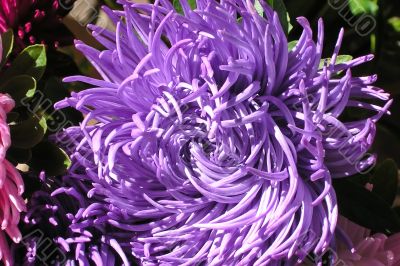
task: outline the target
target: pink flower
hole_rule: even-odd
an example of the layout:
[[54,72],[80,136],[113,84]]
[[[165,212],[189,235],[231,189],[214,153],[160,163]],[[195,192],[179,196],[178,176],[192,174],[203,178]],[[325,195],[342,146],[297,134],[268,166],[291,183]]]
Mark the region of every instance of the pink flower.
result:
[[[72,36],[62,23],[61,19],[69,10],[75,0],[4,0],[0,0],[0,34],[11,28],[14,30],[16,37],[16,43],[21,48],[34,43],[43,43],[48,45],[54,47],[60,44],[68,44],[72,43]],[[57,35],[53,33],[57,31]]]
[[338,261],[336,265],[357,266],[396,266],[400,265],[400,232],[391,236],[387,236],[383,234],[377,234],[371,235],[370,230],[356,224],[341,216],[338,221],[338,226],[348,238],[347,241],[342,242],[338,241],[338,247],[337,251]]
[[12,164],[5,159],[5,154],[11,143],[10,132],[6,119],[7,118],[6,114],[14,107],[14,102],[8,95],[0,94],[0,229],[0,257],[3,261],[5,265],[11,265],[12,259],[6,238],[6,234],[17,244],[21,239],[21,234],[18,228],[18,224],[20,219],[20,212],[26,211],[25,202],[21,196],[24,190],[24,185],[21,176]]
[[33,4],[34,0],[0,0],[1,5],[0,12],[0,31],[3,32],[10,28],[16,27],[18,24],[20,14],[21,15],[25,14],[31,6]]

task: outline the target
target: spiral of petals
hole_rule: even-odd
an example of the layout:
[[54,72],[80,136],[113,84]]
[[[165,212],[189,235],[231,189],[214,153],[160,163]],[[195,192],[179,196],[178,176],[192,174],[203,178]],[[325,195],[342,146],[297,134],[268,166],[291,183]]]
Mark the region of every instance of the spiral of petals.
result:
[[[78,41],[75,46],[90,60],[102,77],[98,79],[80,76],[68,77],[65,82],[83,81],[92,87],[77,93],[55,105],[59,108],[70,106],[82,112],[86,117],[80,127],[71,128],[65,132],[80,139],[72,153],[74,162],[85,172],[70,172],[78,179],[89,179],[93,186],[89,195],[99,197],[109,212],[95,214],[112,227],[131,232],[130,251],[145,265],[192,265],[203,262],[209,265],[274,265],[284,261],[300,262],[310,253],[320,254],[330,247],[335,230],[338,212],[335,193],[332,187],[332,178],[344,177],[368,169],[374,162],[376,156],[367,154],[373,142],[376,121],[387,112],[390,104],[389,95],[372,85],[377,77],[354,77],[351,68],[371,60],[373,56],[365,56],[342,63],[337,62],[343,35],[341,31],[331,59],[320,65],[323,46],[323,23],[319,20],[318,35],[314,37],[307,19],[301,17],[297,20],[304,30],[295,47],[289,51],[288,42],[277,15],[269,6],[263,4],[264,16],[258,15],[251,1],[233,0],[198,0],[193,11],[185,0],[181,1],[183,14],[179,14],[167,0],[158,0],[153,4],[140,4],[123,1],[124,11],[105,10],[117,27],[115,33],[92,25],[93,36],[107,49],[99,51]],[[367,110],[368,115],[364,120],[341,119],[349,109]]]

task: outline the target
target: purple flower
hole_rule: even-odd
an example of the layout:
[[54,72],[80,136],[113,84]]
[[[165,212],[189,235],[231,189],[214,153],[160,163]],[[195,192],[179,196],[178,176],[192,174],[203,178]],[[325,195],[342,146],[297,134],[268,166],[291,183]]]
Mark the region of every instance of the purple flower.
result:
[[[348,176],[367,169],[375,162],[375,155],[366,155],[374,139],[376,121],[387,112],[390,103],[388,94],[372,85],[377,76],[353,77],[350,69],[372,59],[371,54],[343,63],[337,62],[343,34],[341,30],[333,56],[320,67],[323,42],[323,24],[320,20],[318,34],[315,42],[308,21],[302,17],[297,20],[304,30],[296,46],[288,52],[288,43],[276,13],[264,5],[264,18],[259,15],[250,1],[232,0],[225,1],[199,0],[193,12],[186,1],[182,1],[184,16],[177,13],[168,0],[160,0],[152,4],[136,4],[124,1],[124,11],[106,10],[116,26],[116,33],[92,25],[93,35],[107,48],[102,52],[77,41],[76,46],[92,63],[102,76],[102,80],[78,76],[66,78],[67,82],[80,81],[93,85],[90,89],[77,93],[57,104],[58,108],[71,106],[84,113],[85,119],[79,128],[72,128],[65,133],[82,138],[73,155],[74,162],[84,168],[85,172],[70,171],[72,178],[90,180],[93,186],[90,195],[99,199],[109,212],[93,214],[115,228],[131,233],[131,252],[145,265],[193,265],[200,262],[209,265],[275,265],[282,261],[301,262],[310,251],[318,256],[330,247],[335,230],[338,213],[335,193],[331,184],[332,178]],[[368,118],[354,121],[342,119],[348,110],[367,110]]]
[[[130,265],[118,241],[127,237],[127,233],[121,233],[116,230],[109,230],[103,219],[96,219],[95,215],[104,215],[107,211],[98,201],[95,197],[90,199],[86,197],[88,186],[86,180],[77,180],[65,175],[62,180],[49,178],[41,190],[35,192],[28,203],[28,211],[23,219],[23,245],[15,246],[16,262],[19,265],[65,265],[69,266],[76,265],[96,265]],[[129,240],[129,235],[125,242]]]

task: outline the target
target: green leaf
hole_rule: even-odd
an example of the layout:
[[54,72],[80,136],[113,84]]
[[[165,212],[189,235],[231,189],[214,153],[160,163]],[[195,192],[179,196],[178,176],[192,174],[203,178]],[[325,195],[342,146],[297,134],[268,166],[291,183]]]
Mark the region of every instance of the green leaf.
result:
[[[290,18],[283,0],[266,0],[266,1],[271,8],[276,11],[278,15],[283,29],[286,34],[290,33],[289,32],[289,30]],[[260,0],[262,1],[264,0]]]
[[37,80],[41,80],[40,79],[44,73],[46,66],[47,61],[45,48],[44,45],[33,45],[24,49],[13,62],[10,68],[6,70],[2,77],[2,81],[18,75],[22,75],[22,74],[31,76]]
[[393,28],[396,32],[400,32],[400,17],[393,17],[389,19],[388,22]]
[[260,3],[259,0],[256,0],[254,6],[254,7],[259,15],[262,17],[263,17],[264,12],[263,8]]
[[288,51],[292,51],[295,46],[297,45],[298,41],[299,40],[295,40],[288,43]]
[[[173,0],[173,5],[175,9],[178,13],[183,14],[183,9],[179,0]],[[190,7],[192,10],[196,9],[197,5],[196,4],[196,0],[188,0],[188,3]]]
[[43,138],[45,134],[47,129],[46,120],[43,118],[38,118],[35,114],[31,114],[24,120],[10,125],[10,129],[12,140],[12,145],[16,148],[24,149],[28,149],[33,147],[39,143]]
[[1,86],[0,91],[3,93],[8,93],[14,100],[17,107],[20,106],[22,99],[34,97],[33,96],[36,90],[36,81],[33,77],[26,75],[18,75],[20,76],[15,76],[8,80],[3,84]]
[[355,15],[359,15],[365,13],[376,15],[377,11],[378,11],[379,7],[375,1],[376,0],[349,0],[349,5],[351,12]]
[[43,117],[39,120],[39,124],[42,129],[43,129],[44,133],[48,132],[47,131],[47,123],[45,118]]
[[2,34],[1,36],[2,46],[2,56],[0,59],[1,60],[0,65],[0,69],[6,63],[8,58],[12,51],[14,42],[14,38],[13,31],[10,29]]
[[293,26],[290,21],[290,17],[289,12],[287,12],[287,16],[288,26],[288,34],[292,31],[293,27]]
[[370,44],[371,49],[371,53],[375,54],[376,52],[376,34],[374,33],[370,35],[370,40],[371,46]]
[[71,161],[67,154],[61,149],[52,143],[47,141],[43,141],[32,149],[32,158],[30,162],[30,166],[37,171],[45,171],[47,175],[51,176],[60,175],[64,173],[71,165]]
[[391,159],[387,159],[375,168],[375,170],[371,182],[373,185],[373,192],[380,196],[381,198],[385,200],[387,204],[392,205],[395,199],[398,187],[398,169],[396,163]]
[[373,231],[389,234],[400,231],[400,219],[391,207],[391,206],[378,196],[376,194],[369,191],[362,186],[346,179],[338,179],[334,181],[334,188],[337,195],[340,214],[354,222]]
[[[336,60],[335,66],[336,65],[347,62],[352,60],[354,58],[350,55],[339,55]],[[323,69],[326,63],[326,65],[330,65],[331,61],[331,58],[324,58],[326,59],[321,59],[319,67],[319,69]]]

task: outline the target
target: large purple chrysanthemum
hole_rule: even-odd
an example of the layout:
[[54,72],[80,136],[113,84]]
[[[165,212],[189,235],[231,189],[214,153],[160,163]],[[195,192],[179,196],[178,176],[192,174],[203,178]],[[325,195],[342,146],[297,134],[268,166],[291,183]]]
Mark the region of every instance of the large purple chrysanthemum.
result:
[[[196,9],[192,11],[186,2],[182,0],[184,15],[178,14],[167,0],[160,0],[153,5],[124,2],[124,11],[107,11],[116,25],[116,33],[92,26],[94,36],[107,48],[102,52],[78,42],[77,46],[95,66],[104,79],[98,80],[86,77],[70,77],[65,81],[82,81],[94,86],[57,104],[58,108],[71,106],[87,115],[80,128],[71,128],[69,132],[84,138],[75,149],[73,161],[86,169],[85,173],[73,173],[74,178],[90,179],[93,185],[90,195],[103,199],[97,208],[109,208],[107,214],[92,208],[93,215],[117,228],[131,233],[131,251],[144,265],[193,265],[197,263],[212,265],[273,265],[281,261],[300,261],[310,252],[320,254],[331,245],[337,218],[337,205],[330,178],[350,175],[369,168],[375,160],[373,155],[365,156],[373,141],[376,121],[386,112],[390,104],[387,93],[371,85],[377,77],[353,77],[350,69],[373,58],[366,56],[343,63],[336,63],[343,35],[341,31],[332,59],[320,67],[323,39],[323,26],[321,20],[316,43],[306,18],[297,19],[304,30],[296,46],[290,51],[277,15],[264,5],[264,17],[259,16],[250,1],[232,0],[198,0]],[[365,120],[341,122],[341,115],[350,108],[367,110],[371,115]]]

